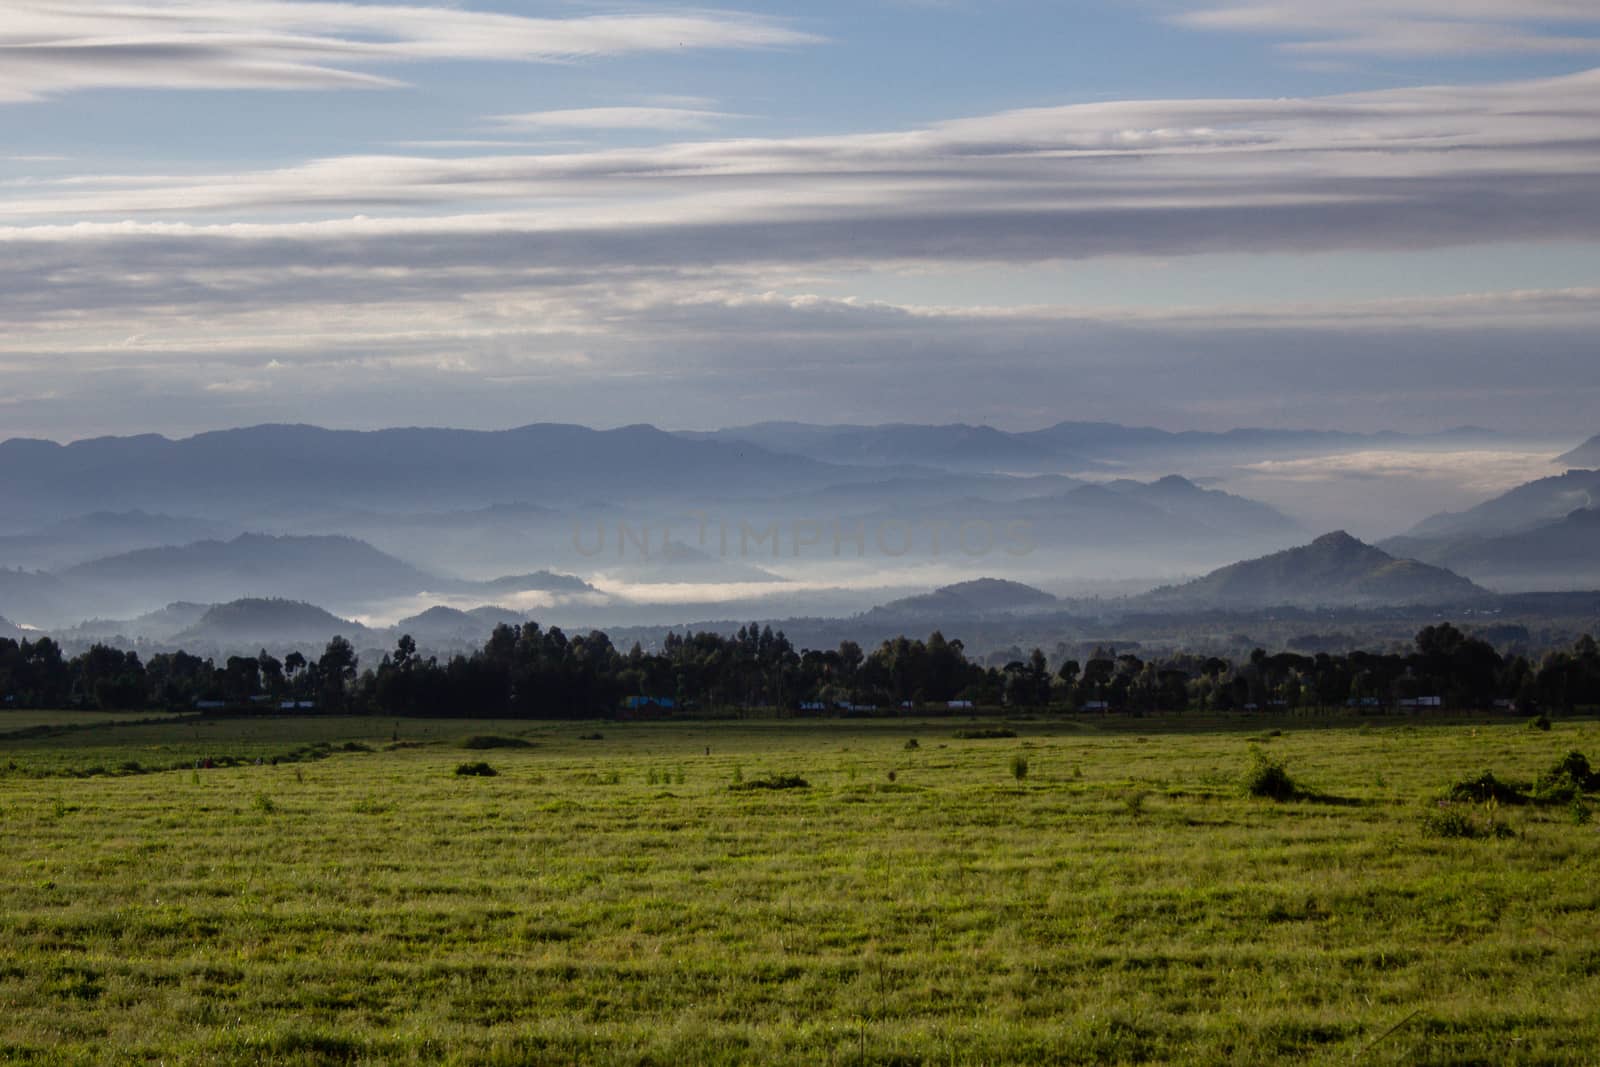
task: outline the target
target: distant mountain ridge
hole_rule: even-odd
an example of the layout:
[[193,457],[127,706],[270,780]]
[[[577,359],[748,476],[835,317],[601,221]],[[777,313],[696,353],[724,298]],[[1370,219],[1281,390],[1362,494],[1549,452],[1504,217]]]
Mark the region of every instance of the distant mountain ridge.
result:
[[1528,482],[1465,511],[1442,513],[1428,518],[1411,529],[1402,537],[1416,540],[1467,537],[1486,537],[1511,533],[1561,519],[1575,510],[1600,506],[1600,470],[1571,469],[1562,474]]
[[1280,606],[1349,606],[1463,602],[1487,598],[1490,594],[1464,577],[1435,566],[1393,556],[1340,531],[1321,536],[1307,545],[1223,567],[1189,583],[1160,589],[1134,599],[1134,603],[1152,609],[1186,607],[1250,608]]
[[1367,434],[1336,431],[1243,428],[1219,432],[1165,430],[1100,422],[1064,421],[1039,430],[1012,432],[981,425],[943,424],[830,425],[794,422],[769,422],[682,435],[699,440],[744,443],[838,464],[908,464],[974,469],[1026,471],[1093,468],[1100,460],[1152,454],[1258,450],[1321,451],[1445,441],[1482,443],[1497,437],[1492,431],[1463,426],[1435,434],[1409,434],[1392,431]]
[[422,497],[435,509],[487,508],[510,499],[534,504],[589,499],[600,486],[605,493],[650,496],[703,493],[710,484],[724,495],[762,490],[777,482],[818,487],[856,477],[852,470],[752,446],[693,440],[643,425],[602,431],[566,424],[538,424],[502,431],[406,428],[371,431],[330,430],[304,425],[265,425],[172,439],[156,435],[83,440],[64,445],[35,439],[13,439],[0,443],[0,499],[12,500],[19,514],[58,518],[97,509],[144,508],[236,517],[333,507],[412,511]]
[[1571,451],[1556,458],[1555,463],[1571,468],[1586,468],[1591,469],[1600,468],[1600,435],[1596,435]]
[[1600,588],[1600,508],[1579,508],[1560,518],[1507,533],[1483,536],[1465,535],[1432,539],[1396,538],[1392,544],[1425,561],[1449,568],[1505,592],[1526,592]]

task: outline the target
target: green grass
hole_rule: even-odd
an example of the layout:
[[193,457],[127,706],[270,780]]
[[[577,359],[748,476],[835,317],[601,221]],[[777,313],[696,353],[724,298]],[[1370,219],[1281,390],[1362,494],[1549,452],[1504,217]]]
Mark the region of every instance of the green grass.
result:
[[[1449,784],[1490,768],[1502,780],[1530,782],[1573,748],[1600,756],[1600,726],[1560,721],[1549,734],[1509,725],[1292,729],[1269,739],[1242,725],[1194,732],[1173,719],[1098,725],[1016,721],[1016,740],[956,740],[957,721],[603,725],[603,741],[579,741],[594,724],[400,722],[344,718],[105,727],[0,743],[0,1054],[0,1060],[42,1063],[1135,1063],[1592,1063],[1600,1060],[1600,832],[1556,806],[1499,807],[1513,838],[1438,838],[1424,828]],[[77,778],[95,766],[295,752],[316,744],[327,754],[317,761]],[[1245,795],[1252,743],[1288,765],[1302,794],[1282,803]],[[463,736],[512,736],[532,743],[494,751],[495,778],[456,777]],[[736,791],[733,782],[802,776],[810,788]]]

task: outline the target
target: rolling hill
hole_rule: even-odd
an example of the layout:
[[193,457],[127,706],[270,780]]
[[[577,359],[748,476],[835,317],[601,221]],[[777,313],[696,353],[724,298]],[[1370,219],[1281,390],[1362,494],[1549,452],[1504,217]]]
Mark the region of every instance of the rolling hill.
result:
[[1310,544],[1227,566],[1186,584],[1158,589],[1131,602],[1147,609],[1363,606],[1467,602],[1487,598],[1490,594],[1467,579],[1449,571],[1414,560],[1400,559],[1340,531],[1321,536]]
[[981,578],[939,588],[930,593],[889,602],[868,612],[865,618],[881,618],[885,616],[899,616],[908,618],[969,619],[998,614],[1006,615],[1052,609],[1060,604],[1058,598],[1046,592],[1019,582],[990,578]]
[[171,638],[174,643],[194,647],[215,646],[248,648],[254,645],[305,645],[307,654],[336,635],[342,635],[353,642],[370,640],[377,636],[365,627],[308,603],[272,598],[247,598],[213,606],[192,626]]

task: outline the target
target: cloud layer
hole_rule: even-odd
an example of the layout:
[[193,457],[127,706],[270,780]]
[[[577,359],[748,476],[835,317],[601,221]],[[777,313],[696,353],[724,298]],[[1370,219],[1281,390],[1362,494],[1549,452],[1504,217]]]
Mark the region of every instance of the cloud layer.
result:
[[1517,53],[1581,56],[1600,56],[1600,13],[1589,0],[1262,0],[1210,6],[1178,16],[1178,22],[1196,28],[1254,33],[1289,39],[1282,48],[1303,55],[1451,56]]
[[539,18],[438,7],[275,0],[141,0],[8,0],[0,26],[0,103],[32,101],[70,91],[100,88],[220,89],[336,89],[389,87],[400,83],[373,70],[429,60],[565,61],[579,58],[684,49],[773,47],[815,43],[815,37],[751,14],[694,11]]
[[[1243,295],[1234,306],[1156,311],[1085,307],[983,308],[942,301],[875,303],[827,297],[838,271],[935,272],[977,263],[1021,270],[1043,262],[1216,253],[1382,251],[1541,241],[1600,241],[1600,70],[1556,79],[1287,99],[1149,100],[1015,110],[874,133],[819,137],[690,139],[650,146],[532,154],[343,156],[270,169],[40,178],[7,187],[0,196],[0,419],[10,432],[213,425],[286,417],[349,424],[349,411],[377,413],[370,419],[499,425],[579,412],[688,425],[790,415],[860,419],[948,417],[1038,423],[1073,414],[1197,425],[1492,422],[1505,405],[1578,424],[1600,399],[1592,352],[1598,294],[1591,287],[1283,307]],[[547,125],[708,122],[695,107],[543,113]],[[655,36],[575,37],[545,44],[551,56],[645,44]],[[1135,386],[1161,380],[1158,398]]]

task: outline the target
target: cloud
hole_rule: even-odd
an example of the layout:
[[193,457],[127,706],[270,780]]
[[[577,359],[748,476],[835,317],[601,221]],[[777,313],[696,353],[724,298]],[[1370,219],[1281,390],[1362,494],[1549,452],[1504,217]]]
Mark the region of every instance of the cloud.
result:
[[711,110],[670,107],[627,106],[552,110],[495,116],[492,120],[498,125],[512,128],[534,130],[660,130],[671,131],[706,130],[726,121],[745,116]]
[[102,88],[213,89],[338,89],[391,87],[400,83],[367,68],[434,60],[555,62],[602,56],[685,49],[780,47],[814,43],[819,40],[770,18],[744,13],[689,10],[544,18],[437,7],[279,0],[77,0],[10,0],[0,24],[0,102],[31,101],[66,92]]
[[1240,470],[1266,478],[1295,482],[1329,483],[1347,480],[1425,479],[1445,482],[1485,496],[1500,493],[1521,484],[1550,475],[1551,455],[1547,452],[1511,451],[1487,448],[1480,450],[1440,452],[1373,450],[1288,460],[1265,461],[1243,466]]
[[[1215,427],[1238,423],[1440,427],[1464,420],[1584,428],[1600,399],[1592,346],[1600,294],[1590,287],[1365,302],[1273,304],[1243,295],[1229,306],[1152,310],[893,305],[827,298],[826,278],[841,270],[896,271],[1222,252],[1425,249],[1501,242],[1600,240],[1594,193],[1600,173],[1600,70],[1558,79],[1292,99],[1133,101],[1022,110],[874,133],[827,137],[690,139],[646,147],[446,158],[401,154],[328,158],[281,168],[205,174],[86,174],[9,186],[0,202],[0,392],[58,399],[7,408],[0,433],[297,419],[450,422],[494,426],[601,411],[608,419],[701,425],[810,414],[872,422],[956,411],[964,420],[1038,424],[1076,415]],[[205,391],[203,383],[261,383],[261,388]]]
[[[1102,256],[1329,249],[1415,249],[1495,241],[1600,238],[1592,194],[1600,167],[1600,69],[1563,78],[1472,87],[1437,87],[1298,99],[1132,101],[1011,111],[896,131],[825,137],[690,140],[644,147],[449,158],[397,155],[336,157],[268,170],[208,174],[114,175],[35,179],[0,203],[0,241],[130,241],[150,249],[185,238],[194,250],[231,248],[254,238],[337,256],[336,241],[377,262],[426,262],[450,245],[477,258],[505,255],[540,266],[659,263],[969,261],[1020,263]],[[162,222],[106,229],[94,219]],[[227,229],[196,226],[202,218],[241,224]],[[353,211],[381,217],[349,221]]]
[[1600,54],[1600,14],[1589,0],[1266,0],[1205,7],[1176,16],[1177,22],[1194,28],[1253,33],[1289,39],[1279,47],[1302,54],[1360,54],[1398,56],[1439,56],[1524,53],[1550,55],[1592,56]]

